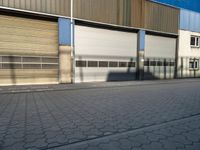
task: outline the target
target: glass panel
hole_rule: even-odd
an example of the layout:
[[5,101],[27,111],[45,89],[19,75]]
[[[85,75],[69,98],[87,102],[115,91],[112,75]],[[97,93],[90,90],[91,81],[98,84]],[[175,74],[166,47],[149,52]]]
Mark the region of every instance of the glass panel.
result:
[[98,67],[98,62],[96,61],[88,61],[88,67]]
[[86,61],[76,61],[76,67],[86,67]]
[[134,62],[129,62],[128,65],[128,67],[135,67],[136,65],[136,63]]
[[127,67],[127,62],[119,62],[119,67]]
[[144,61],[144,66],[149,66],[149,61]]
[[156,66],[156,61],[150,61],[150,66]]
[[163,66],[163,62],[161,61],[157,61],[157,66]]
[[191,37],[191,44],[190,42],[191,46],[195,46],[195,37]]
[[99,61],[99,67],[108,67],[108,62],[104,61]]
[[23,67],[23,69],[41,69],[41,65],[39,64],[24,64]]
[[109,62],[109,67],[118,67],[118,62]]
[[199,37],[196,37],[196,46],[199,47]]
[[5,62],[21,62],[21,57],[13,56],[2,56],[2,61]]
[[21,69],[21,64],[2,64],[2,69]]

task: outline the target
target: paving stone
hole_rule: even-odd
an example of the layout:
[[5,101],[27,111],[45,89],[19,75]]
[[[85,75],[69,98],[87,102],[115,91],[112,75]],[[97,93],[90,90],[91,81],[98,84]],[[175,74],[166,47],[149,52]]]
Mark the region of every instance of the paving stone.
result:
[[[68,150],[69,143],[73,143],[72,145],[83,142],[80,146],[72,148],[87,149],[111,149],[111,148],[124,150],[127,149],[146,149],[161,148],[162,145],[164,150],[171,150],[181,148],[198,148],[200,141],[200,102],[199,100],[200,94],[199,90],[200,86],[200,82],[186,82],[188,83],[168,84],[156,84],[148,86],[126,86],[127,82],[123,87],[115,87],[96,89],[84,90],[40,92],[36,92],[0,95],[0,149],[2,150],[13,147],[21,150],[23,145],[25,150],[28,148],[33,149],[38,149],[52,147],[63,148]],[[102,83],[103,85],[112,83]]]
[[149,145],[145,145],[141,147],[142,149],[147,150],[162,150],[163,148],[161,143],[155,142],[153,142]]
[[102,144],[98,146],[103,150],[120,150],[120,144],[117,142],[110,142],[106,144]]

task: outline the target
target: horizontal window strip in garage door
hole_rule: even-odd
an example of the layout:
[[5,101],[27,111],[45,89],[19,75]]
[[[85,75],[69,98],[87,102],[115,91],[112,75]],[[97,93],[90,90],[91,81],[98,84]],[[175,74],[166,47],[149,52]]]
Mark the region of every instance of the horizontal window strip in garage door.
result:
[[76,63],[76,67],[115,67],[113,68],[118,67],[122,68],[125,67],[123,68],[130,67],[136,67],[136,62],[124,62],[118,61],[120,62],[116,61],[93,61],[81,60],[77,60]]
[[40,57],[22,56],[0,56],[0,69],[57,69],[58,67],[58,57]]

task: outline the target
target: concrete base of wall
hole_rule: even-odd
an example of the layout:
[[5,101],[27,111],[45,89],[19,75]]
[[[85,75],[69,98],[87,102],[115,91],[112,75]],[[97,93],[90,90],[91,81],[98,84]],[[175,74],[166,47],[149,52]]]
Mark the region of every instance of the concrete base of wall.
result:
[[144,78],[144,51],[138,51],[138,63],[137,61],[138,66],[137,77],[138,80],[143,80]]
[[59,83],[72,83],[72,65],[71,52],[72,50],[70,46],[59,46]]

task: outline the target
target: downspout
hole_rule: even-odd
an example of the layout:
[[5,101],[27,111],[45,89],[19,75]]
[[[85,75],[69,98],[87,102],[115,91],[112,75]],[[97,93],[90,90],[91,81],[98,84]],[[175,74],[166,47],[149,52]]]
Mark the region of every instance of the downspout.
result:
[[72,68],[72,76],[71,74],[72,78],[72,83],[74,83],[75,79],[75,56],[74,41],[74,31],[73,26],[74,28],[73,15],[73,2],[75,1],[71,0],[70,1],[70,15],[71,29],[70,28],[71,33],[70,38],[71,36],[71,44],[70,42],[71,47],[71,51],[72,65],[71,64]]

